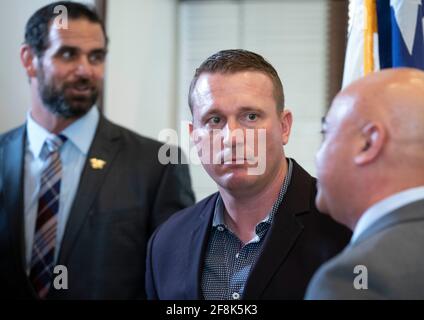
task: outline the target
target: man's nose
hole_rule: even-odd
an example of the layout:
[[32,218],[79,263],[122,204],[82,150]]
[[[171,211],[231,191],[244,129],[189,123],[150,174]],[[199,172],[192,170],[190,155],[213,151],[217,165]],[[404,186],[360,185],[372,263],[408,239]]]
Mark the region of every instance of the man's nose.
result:
[[242,144],[244,141],[244,133],[243,129],[240,125],[236,120],[228,120],[225,126],[223,127],[222,132],[223,142],[224,146],[229,147],[234,147],[238,144]]
[[76,74],[80,76],[91,76],[93,73],[93,67],[90,62],[87,56],[81,56],[77,63],[75,71]]

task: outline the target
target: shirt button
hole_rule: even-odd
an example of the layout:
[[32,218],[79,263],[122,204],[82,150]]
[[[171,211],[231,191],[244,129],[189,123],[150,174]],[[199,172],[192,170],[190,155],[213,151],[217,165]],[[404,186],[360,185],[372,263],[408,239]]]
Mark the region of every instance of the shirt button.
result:
[[222,226],[218,226],[217,230],[218,228],[218,232],[219,230],[220,232],[224,231],[224,228]]
[[232,298],[235,300],[239,300],[240,298],[240,294],[236,292],[235,291],[232,295]]
[[240,254],[238,252],[235,256],[237,260],[238,259]]

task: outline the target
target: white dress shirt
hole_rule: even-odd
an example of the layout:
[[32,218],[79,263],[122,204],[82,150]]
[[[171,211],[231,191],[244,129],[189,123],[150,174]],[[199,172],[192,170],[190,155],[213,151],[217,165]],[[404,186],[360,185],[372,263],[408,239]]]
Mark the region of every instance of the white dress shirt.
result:
[[[60,133],[66,136],[67,140],[60,149],[60,155],[62,166],[62,177],[61,182],[59,206],[55,253],[55,262],[57,259],[66,224],[76,193],[87,155],[95,134],[99,120],[99,112],[97,107],[93,107],[88,113],[73,123]],[[24,211],[26,259],[27,272],[29,275],[36,220],[37,219],[38,203],[41,176],[45,163],[40,157],[42,148],[47,137],[52,135],[35,121],[28,112],[26,129],[27,131],[27,141],[25,149],[24,182]]]
[[353,235],[351,239],[351,243],[354,243],[362,233],[372,225],[389,213],[408,204],[419,200],[424,199],[424,185],[419,187],[411,188],[395,194],[378,202],[366,210],[359,220],[354,230]]

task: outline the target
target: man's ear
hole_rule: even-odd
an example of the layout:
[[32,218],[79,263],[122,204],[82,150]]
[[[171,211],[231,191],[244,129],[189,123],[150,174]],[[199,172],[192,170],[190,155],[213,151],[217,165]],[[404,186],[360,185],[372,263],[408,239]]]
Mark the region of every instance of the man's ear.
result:
[[288,110],[284,110],[284,111],[280,113],[280,122],[282,126],[282,131],[283,145],[286,145],[288,142],[291,130],[292,124],[293,118],[292,120],[292,115],[291,111]]
[[22,64],[26,71],[27,76],[30,78],[36,77],[37,73],[37,69],[38,59],[33,52],[33,51],[27,44],[23,44],[20,50],[20,56]]
[[361,141],[360,148],[357,154],[354,159],[356,165],[363,165],[373,161],[381,154],[386,138],[386,132],[383,126],[379,123],[369,123],[362,129],[361,134]]
[[[194,130],[193,122],[189,122],[188,125],[189,132],[190,138],[191,141],[196,145],[197,145],[199,137],[198,136]],[[193,134],[194,133],[196,134]]]

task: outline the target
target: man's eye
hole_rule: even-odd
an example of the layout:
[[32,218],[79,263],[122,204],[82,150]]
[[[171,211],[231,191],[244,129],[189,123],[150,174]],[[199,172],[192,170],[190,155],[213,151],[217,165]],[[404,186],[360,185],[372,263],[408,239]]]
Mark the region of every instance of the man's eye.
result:
[[256,113],[250,113],[247,115],[247,119],[250,121],[254,121],[257,120],[258,116]]
[[95,63],[100,63],[104,62],[105,58],[105,54],[103,53],[93,53],[95,54],[91,54],[89,58],[90,60],[90,62]]
[[70,60],[75,57],[75,52],[74,52],[70,50],[67,50],[62,52],[61,57],[66,60]]
[[220,117],[214,116],[215,117],[211,117],[209,121],[211,124],[219,124],[221,120]]

